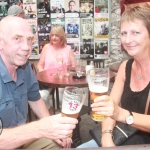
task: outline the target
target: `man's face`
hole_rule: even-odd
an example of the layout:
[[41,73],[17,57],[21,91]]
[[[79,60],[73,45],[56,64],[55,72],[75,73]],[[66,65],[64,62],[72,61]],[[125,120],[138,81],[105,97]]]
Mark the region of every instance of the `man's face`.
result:
[[75,8],[75,3],[74,2],[70,2],[69,9],[71,12],[74,12]]
[[[14,66],[18,67],[25,64],[31,53],[32,49],[33,38],[33,34],[31,28],[28,23],[24,20],[23,19],[19,20],[19,24],[18,22],[17,24],[18,20],[14,19],[15,20],[11,21],[11,28],[10,26],[10,22],[9,25],[6,25],[6,28],[10,30],[8,32],[5,28],[5,33],[3,37],[0,37],[0,47],[2,48],[1,53],[1,55],[3,59],[9,66]],[[13,22],[15,21],[16,20],[16,22]],[[17,18],[19,18],[18,16]]]

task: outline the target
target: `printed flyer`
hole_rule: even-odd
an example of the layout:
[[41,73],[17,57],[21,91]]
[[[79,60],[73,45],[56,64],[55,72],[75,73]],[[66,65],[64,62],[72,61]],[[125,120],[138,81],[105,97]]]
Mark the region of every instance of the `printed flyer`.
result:
[[97,59],[104,59],[108,58],[109,50],[109,46],[108,48],[109,42],[110,41],[103,39],[104,40],[100,39],[96,39],[98,40],[94,40],[94,58]]
[[80,0],[79,10],[80,14],[80,18],[86,18],[93,17],[94,13],[94,1],[92,0]]
[[80,58],[85,59],[93,59],[94,57],[94,40],[92,39],[81,39],[80,42]]
[[69,38],[79,38],[80,31],[79,26],[80,26],[80,22],[79,18],[65,18],[65,29],[66,37]]
[[109,19],[107,18],[94,18],[94,38],[109,38]]
[[80,42],[79,39],[67,39],[67,45],[70,45],[73,52],[76,58],[80,58],[80,48],[79,50],[80,46]]
[[81,38],[84,39],[93,39],[93,18],[81,18]]

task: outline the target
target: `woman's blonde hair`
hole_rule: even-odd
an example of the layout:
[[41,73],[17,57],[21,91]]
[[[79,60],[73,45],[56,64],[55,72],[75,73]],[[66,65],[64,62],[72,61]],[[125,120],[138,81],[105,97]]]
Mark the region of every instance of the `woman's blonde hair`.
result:
[[59,26],[61,25],[57,25],[53,27],[50,32],[49,37],[50,42],[52,45],[51,38],[52,34],[57,34],[61,39],[61,47],[62,47],[66,46],[67,42],[65,35],[65,33],[63,27]]
[[136,20],[141,20],[147,29],[149,33],[150,36],[150,8],[149,8],[145,6],[130,6],[132,7],[128,7],[123,13],[121,17],[121,24],[125,22],[129,22],[130,21],[132,22]]

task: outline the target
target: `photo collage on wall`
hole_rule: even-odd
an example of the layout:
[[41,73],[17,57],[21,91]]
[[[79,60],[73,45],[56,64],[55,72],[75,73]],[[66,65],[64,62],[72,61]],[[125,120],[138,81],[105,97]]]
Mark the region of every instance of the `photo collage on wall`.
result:
[[110,23],[109,25],[110,20],[109,16],[110,4],[110,0],[4,0],[0,0],[0,20],[7,15],[8,8],[12,5],[17,5],[21,7],[25,12],[25,17],[28,21],[31,26],[34,36],[34,43],[30,59],[39,59],[42,50],[45,44],[49,43],[49,34],[52,27],[56,25],[60,25],[64,28],[67,40],[67,44],[71,46],[71,48],[74,53],[76,58],[87,59],[107,59],[109,54],[109,40],[110,36],[109,29]]
[[48,0],[37,0],[37,20],[38,28],[37,26],[38,31],[39,49],[39,56],[45,44],[49,43],[49,35],[51,28],[51,23],[50,16],[51,18],[50,11],[50,1]]
[[94,18],[94,58],[97,59],[103,59],[108,58],[109,52],[109,40],[110,36],[109,31],[109,12],[110,8],[109,3],[110,5],[109,0],[95,0],[95,4],[94,9],[95,7]]
[[[23,9],[25,13],[25,19],[27,19],[32,29],[32,31],[34,35],[34,42],[32,50],[30,57],[30,59],[35,59],[39,58],[39,53],[38,38],[37,23],[37,9],[36,0],[23,0]],[[20,0],[18,1],[21,2]]]

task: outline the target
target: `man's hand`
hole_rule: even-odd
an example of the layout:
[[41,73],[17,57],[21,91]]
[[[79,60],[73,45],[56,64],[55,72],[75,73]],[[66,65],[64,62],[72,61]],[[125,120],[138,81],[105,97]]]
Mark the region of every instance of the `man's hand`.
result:
[[37,122],[37,126],[39,133],[41,136],[42,137],[48,138],[53,140],[66,139],[67,139],[69,135],[73,132],[73,130],[76,126],[76,125],[78,122],[78,120],[73,118],[67,117],[61,117],[60,113],[59,115],[55,115],[47,117],[46,117],[42,119]]
[[64,148],[70,148],[72,143],[72,139],[70,138],[65,138],[67,139],[55,140],[54,141]]

